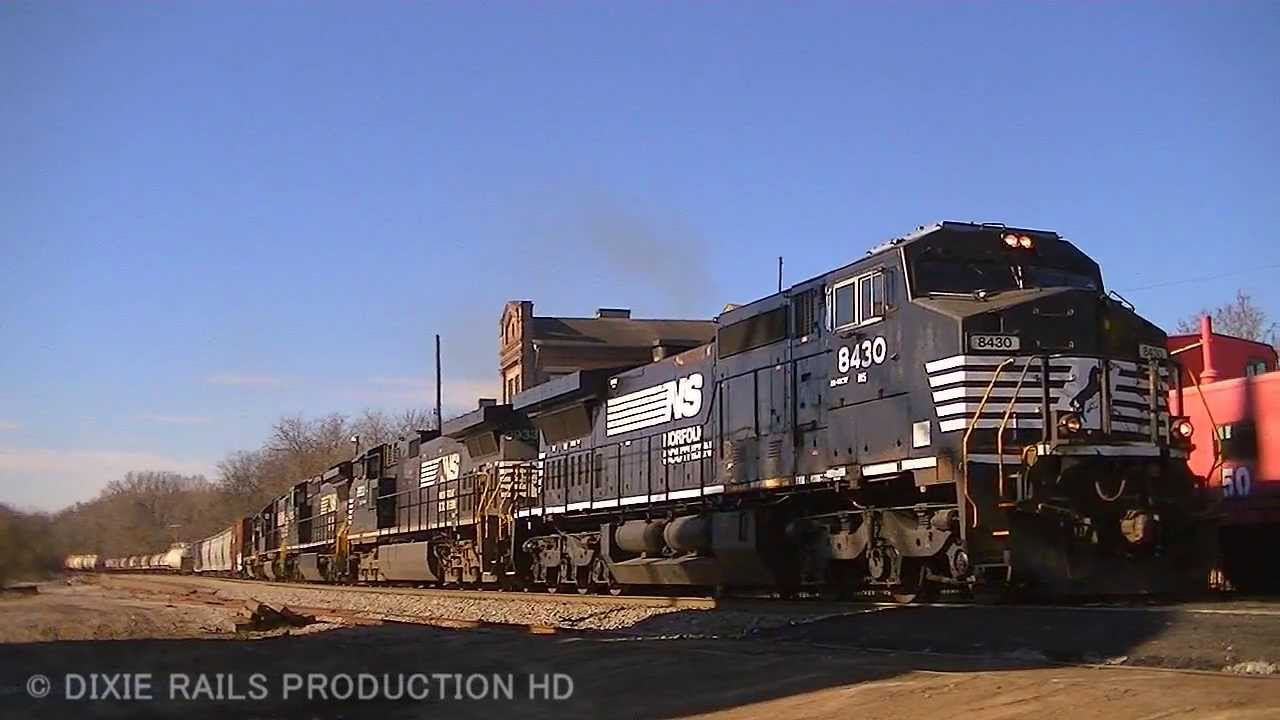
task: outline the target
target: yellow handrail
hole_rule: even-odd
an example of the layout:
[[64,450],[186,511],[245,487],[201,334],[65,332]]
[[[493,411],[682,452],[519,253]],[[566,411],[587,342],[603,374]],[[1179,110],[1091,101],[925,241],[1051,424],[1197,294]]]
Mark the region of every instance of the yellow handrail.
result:
[[973,416],[973,420],[969,425],[962,440],[962,452],[961,475],[963,483],[963,493],[966,500],[973,509],[973,521],[971,527],[976,528],[978,524],[978,508],[969,491],[968,464],[968,447],[970,438],[987,403],[998,379],[1005,368],[1015,361],[1015,357],[1009,357],[998,365],[994,371],[993,376],[985,391],[978,407]]
[[[1034,358],[1028,358],[1000,424],[997,436],[998,495],[1002,501],[1005,495],[1004,486],[1005,477],[1003,470],[1004,454],[1003,435],[1019,397],[1020,392],[1028,373],[1031,364]],[[1048,422],[1047,418],[1043,421]]]

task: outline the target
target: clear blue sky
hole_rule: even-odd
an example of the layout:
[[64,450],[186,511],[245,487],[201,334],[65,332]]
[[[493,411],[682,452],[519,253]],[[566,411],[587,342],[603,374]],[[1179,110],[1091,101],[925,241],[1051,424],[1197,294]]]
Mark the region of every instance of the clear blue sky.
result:
[[588,314],[597,306],[629,306],[640,316],[710,316],[723,304],[769,293],[780,253],[792,281],[842,264],[883,239],[937,219],[1002,221],[1060,230],[1101,261],[1108,284],[1127,293],[1150,318],[1165,324],[1244,287],[1280,316],[1276,227],[1280,226],[1280,7],[1274,3],[864,3],[727,4],[713,3],[33,3],[0,5],[0,484],[0,501],[47,509],[87,497],[131,467],[210,472],[225,452],[257,446],[278,415],[428,405],[432,332],[445,335],[449,405],[458,410],[477,392],[495,392],[497,315],[505,298],[530,298],[545,313]]

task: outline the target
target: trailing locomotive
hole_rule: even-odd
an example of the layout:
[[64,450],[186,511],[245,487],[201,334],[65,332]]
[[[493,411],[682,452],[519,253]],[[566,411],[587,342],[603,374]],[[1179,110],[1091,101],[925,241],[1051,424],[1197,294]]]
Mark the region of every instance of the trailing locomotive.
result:
[[390,581],[457,584],[510,583],[517,561],[513,551],[514,504],[533,493],[537,472],[537,439],[509,407],[482,400],[481,408],[443,424],[443,431],[421,431],[414,437],[376,446],[316,477],[301,483],[251,519],[253,530],[246,567],[249,574],[263,579],[362,582]]
[[342,582],[391,581],[617,592],[646,586],[841,591],[879,588],[906,600],[940,588],[1030,586],[1050,593],[1147,592],[1204,582],[1205,501],[1186,464],[1187,443],[1166,404],[1171,378],[1164,333],[1105,292],[1098,264],[1054,232],[949,222],[930,226],[871,250],[864,258],[746,305],[722,312],[713,342],[640,366],[580,370],[527,389],[505,406],[489,402],[436,430],[375,447],[294,488],[248,521],[241,564],[245,574],[265,578]]

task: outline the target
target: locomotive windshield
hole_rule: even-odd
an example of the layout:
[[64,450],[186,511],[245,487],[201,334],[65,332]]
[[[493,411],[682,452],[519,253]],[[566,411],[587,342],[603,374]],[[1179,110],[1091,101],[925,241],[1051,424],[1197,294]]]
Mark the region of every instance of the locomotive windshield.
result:
[[1057,239],[1043,241],[1034,250],[1008,249],[997,243],[984,242],[976,243],[952,240],[920,245],[909,249],[907,258],[912,279],[912,288],[915,295],[988,293],[1041,288],[1074,288],[1098,291],[1102,286],[1096,264],[1070,245]]

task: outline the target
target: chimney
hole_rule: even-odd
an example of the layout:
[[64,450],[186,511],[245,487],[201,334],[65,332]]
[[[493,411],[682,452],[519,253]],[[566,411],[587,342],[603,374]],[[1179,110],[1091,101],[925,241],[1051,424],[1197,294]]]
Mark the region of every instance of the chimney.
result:
[[668,345],[664,343],[660,338],[654,341],[652,348],[652,362],[658,362],[664,359],[668,356],[670,349]]
[[1209,383],[1217,381],[1220,376],[1213,359],[1213,330],[1211,317],[1206,314],[1201,320],[1200,337],[1203,366],[1200,377],[1201,383]]
[[658,338],[653,341],[652,348],[652,358],[653,362],[657,362],[666,358],[686,351],[698,346],[699,342],[694,340],[663,338]]
[[595,315],[596,319],[630,319],[631,315],[630,309],[626,308],[598,308]]

